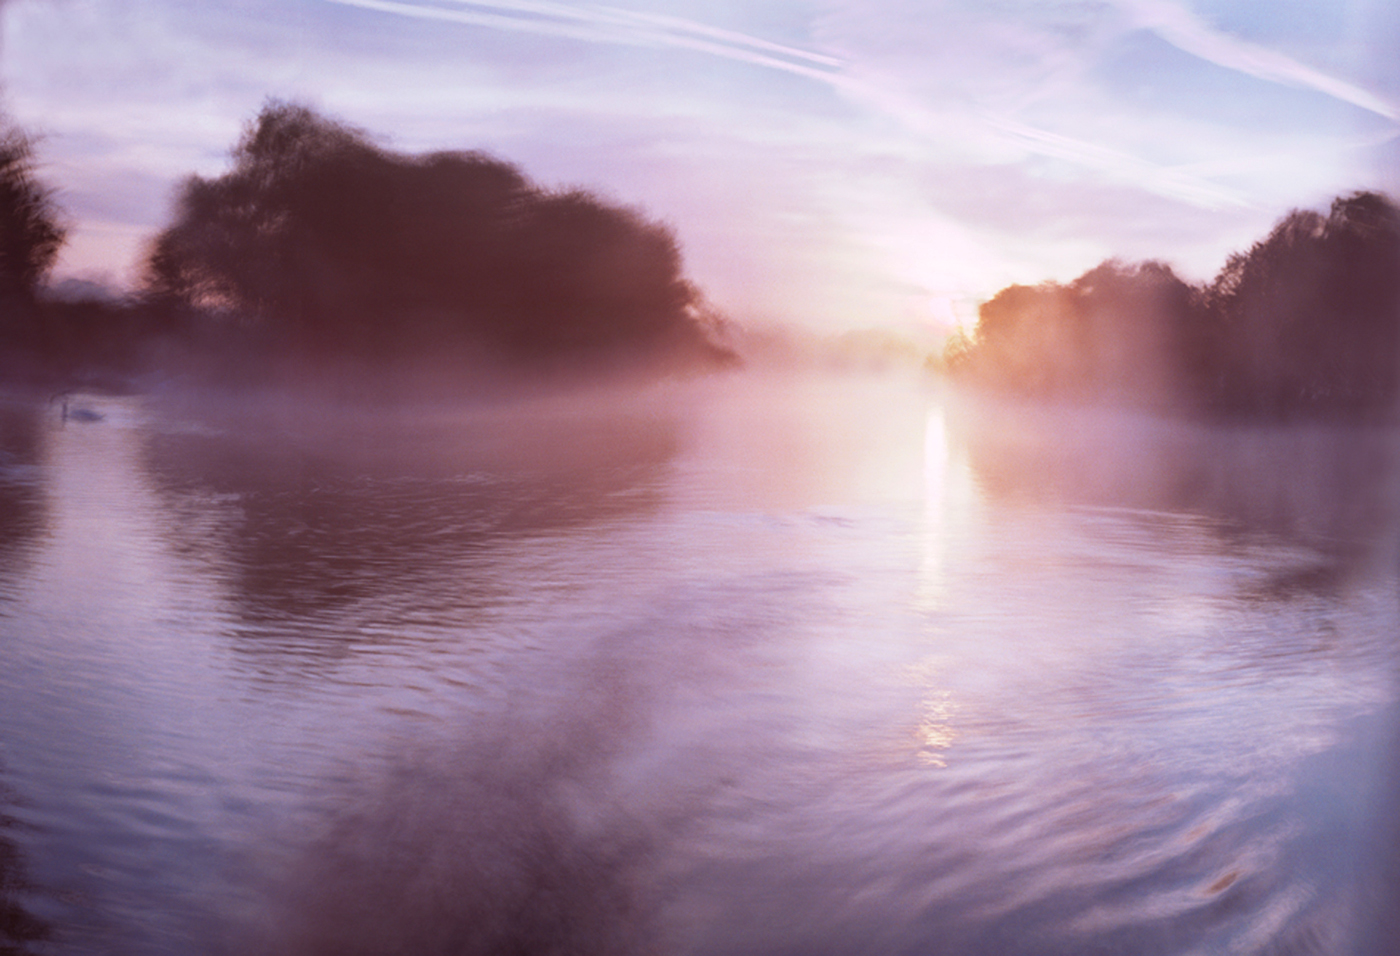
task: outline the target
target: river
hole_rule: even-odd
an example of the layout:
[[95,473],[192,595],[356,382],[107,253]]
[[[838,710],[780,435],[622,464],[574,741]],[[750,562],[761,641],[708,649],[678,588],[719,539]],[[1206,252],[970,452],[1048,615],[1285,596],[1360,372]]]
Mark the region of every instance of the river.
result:
[[1400,605],[1397,601],[1400,436],[1389,427],[1189,425],[1122,412],[1001,406],[892,376],[734,374],[706,381],[484,401],[354,409],[264,397],[77,395],[60,404],[0,406],[0,954],[724,954],[1378,954],[1395,952],[1400,881]]

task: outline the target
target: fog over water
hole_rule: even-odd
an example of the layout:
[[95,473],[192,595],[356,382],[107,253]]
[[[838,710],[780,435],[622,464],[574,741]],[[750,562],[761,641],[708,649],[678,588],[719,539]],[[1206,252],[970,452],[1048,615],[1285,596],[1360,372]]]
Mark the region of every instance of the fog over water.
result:
[[1392,426],[1198,426],[1147,415],[978,401],[897,376],[733,373],[695,381],[504,400],[355,409],[280,398],[72,396],[67,418],[57,406],[5,405],[0,419],[0,954],[674,953],[725,954],[1394,953],[1400,798],[1396,516],[1400,438]]

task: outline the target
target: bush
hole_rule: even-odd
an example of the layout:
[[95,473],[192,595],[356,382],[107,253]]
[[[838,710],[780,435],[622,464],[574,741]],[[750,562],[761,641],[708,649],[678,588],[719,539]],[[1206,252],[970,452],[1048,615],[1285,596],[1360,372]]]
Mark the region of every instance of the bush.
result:
[[179,197],[177,220],[157,238],[149,259],[149,288],[156,300],[221,316],[228,322],[256,327],[299,353],[370,358],[487,349],[524,361],[628,350],[717,352],[706,340],[697,290],[682,277],[679,248],[668,229],[584,192],[549,193],[532,185],[515,167],[477,152],[441,152],[413,157],[379,148],[363,132],[296,105],[275,103],[265,107],[234,150],[234,169],[218,179],[190,178]]

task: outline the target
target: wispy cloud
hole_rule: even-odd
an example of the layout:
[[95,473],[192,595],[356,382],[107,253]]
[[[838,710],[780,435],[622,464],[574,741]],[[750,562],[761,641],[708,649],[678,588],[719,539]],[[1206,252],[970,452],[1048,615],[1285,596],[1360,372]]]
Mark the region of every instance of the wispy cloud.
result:
[[909,132],[925,140],[952,142],[956,152],[983,153],[982,161],[1009,162],[1029,156],[1051,158],[1101,175],[1116,184],[1129,184],[1151,193],[1204,209],[1249,205],[1247,198],[1237,190],[1219,184],[1190,167],[1157,163],[1125,150],[1026,123],[1002,112],[940,109],[903,90],[893,78],[867,79],[853,75],[842,75],[828,80],[842,91],[901,124]]
[[[77,230],[65,270],[136,259],[141,231],[158,227],[168,191],[185,173],[218,174],[242,123],[268,95],[305,99],[415,151],[474,145],[508,157],[546,183],[584,183],[639,204],[676,225],[696,280],[734,314],[788,315],[816,323],[879,313],[914,286],[988,294],[1007,281],[1074,274],[1106,255],[1161,256],[1207,276],[1227,251],[1258,235],[1285,208],[1318,204],[1339,191],[1372,186],[1393,161],[1399,104],[1384,100],[1396,63],[1384,57],[1375,5],[1347,4],[1347,34],[1327,37],[1326,57],[1303,63],[1319,39],[1265,9],[1273,50],[1210,23],[1203,0],[777,0],[744,6],[695,0],[324,0],[289,25],[273,0],[255,0],[222,8],[153,0],[134,17],[123,0],[2,0],[6,107],[25,126],[42,132],[46,173],[63,190]],[[1333,0],[1291,0],[1306,16],[1336,22]],[[1371,93],[1353,80],[1362,64],[1390,79]],[[550,39],[555,69],[537,69],[535,44]]]
[[900,122],[908,131],[928,139],[960,138],[969,143],[994,139],[1020,153],[1050,157],[1139,185],[1142,189],[1205,208],[1243,204],[1240,194],[1185,171],[1162,166],[1128,153],[1003,118],[956,117],[944,109],[931,109],[917,98],[853,69],[839,58],[686,19],[606,6],[570,5],[542,0],[446,0],[428,3],[408,0],[327,0],[334,3],[403,16],[569,38],[587,42],[682,48],[801,75],[828,85]]
[[1129,13],[1140,27],[1151,30],[1178,49],[1220,66],[1264,80],[1317,91],[1391,120],[1400,119],[1400,107],[1367,90],[1318,70],[1281,53],[1234,37],[1213,28],[1190,10],[1170,0],[1121,0],[1121,7]]
[[1196,175],[1188,168],[1165,166],[1149,162],[1129,153],[1004,119],[991,119],[990,123],[1031,152],[1062,159],[1103,172],[1116,180],[1131,182],[1150,192],[1205,208],[1249,205],[1241,194]]
[[328,0],[333,3],[405,16],[614,44],[687,49],[821,79],[841,68],[841,60],[830,56],[675,17],[602,6],[561,4],[539,0],[449,0],[452,5],[401,0]]

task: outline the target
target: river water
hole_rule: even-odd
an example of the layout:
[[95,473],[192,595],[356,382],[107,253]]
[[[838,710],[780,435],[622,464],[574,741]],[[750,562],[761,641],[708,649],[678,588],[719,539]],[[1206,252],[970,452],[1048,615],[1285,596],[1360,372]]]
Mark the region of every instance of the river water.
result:
[[867,376],[735,376],[635,390],[359,411],[271,399],[74,396],[68,405],[0,407],[0,954],[1008,954],[1379,954],[1400,951],[1400,776],[1396,515],[1400,442],[1392,428],[1195,426],[1106,411],[1016,408],[943,395],[926,383]]

